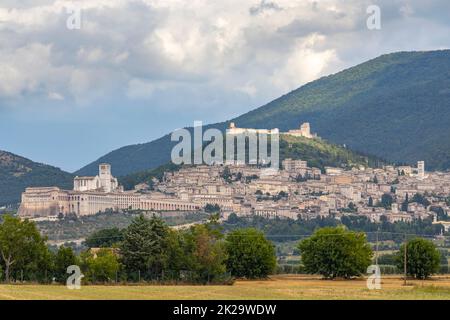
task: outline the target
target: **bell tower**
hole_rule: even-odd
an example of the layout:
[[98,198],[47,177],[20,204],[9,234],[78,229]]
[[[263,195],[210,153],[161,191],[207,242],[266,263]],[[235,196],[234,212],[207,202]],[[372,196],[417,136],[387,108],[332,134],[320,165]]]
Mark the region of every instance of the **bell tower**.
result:
[[112,188],[111,183],[112,178],[111,171],[111,165],[103,163],[99,165],[99,176],[101,184],[105,192],[111,192]]

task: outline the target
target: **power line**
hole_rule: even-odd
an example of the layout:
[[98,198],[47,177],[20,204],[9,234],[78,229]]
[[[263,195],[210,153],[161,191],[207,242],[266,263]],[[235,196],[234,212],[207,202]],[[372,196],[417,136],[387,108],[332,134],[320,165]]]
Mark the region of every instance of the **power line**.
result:
[[[425,234],[413,233],[389,232],[388,231],[380,232],[379,231],[369,232],[360,231],[346,230],[347,234],[323,234],[319,236],[347,236],[349,232],[353,232],[368,235],[374,234],[377,235],[391,235],[412,236],[426,238],[450,238],[450,236],[438,235]],[[309,234],[272,234],[274,235],[268,234],[264,234],[268,238],[291,238],[295,237],[298,238],[307,237],[311,237],[315,234],[313,233]],[[94,237],[88,238],[91,240],[116,239],[122,239],[123,236],[106,236],[104,237]],[[241,237],[245,236],[250,237],[259,237],[259,235],[240,235],[224,234],[224,236],[231,237]],[[67,239],[67,241],[74,240],[72,239]]]

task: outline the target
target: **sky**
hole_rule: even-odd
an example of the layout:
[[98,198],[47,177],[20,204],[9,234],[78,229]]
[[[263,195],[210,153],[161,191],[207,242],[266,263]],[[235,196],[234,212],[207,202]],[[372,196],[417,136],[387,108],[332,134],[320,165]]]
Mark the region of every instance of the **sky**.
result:
[[[113,150],[126,145],[151,141],[180,127],[191,126],[195,120],[211,123],[227,120],[258,107],[306,83],[384,54],[399,51],[450,49],[450,1],[446,0],[229,0],[20,0],[0,0],[0,150],[4,150],[72,172]],[[367,19],[373,22],[374,12],[366,10],[374,4],[380,8],[380,29],[368,28]]]

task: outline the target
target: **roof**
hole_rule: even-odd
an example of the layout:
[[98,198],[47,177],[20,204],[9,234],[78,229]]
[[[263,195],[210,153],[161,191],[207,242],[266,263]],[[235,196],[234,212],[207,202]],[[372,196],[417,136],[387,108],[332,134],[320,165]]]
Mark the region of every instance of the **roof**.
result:
[[78,177],[79,176],[75,177],[75,180],[93,180],[97,177],[88,177],[90,176]]

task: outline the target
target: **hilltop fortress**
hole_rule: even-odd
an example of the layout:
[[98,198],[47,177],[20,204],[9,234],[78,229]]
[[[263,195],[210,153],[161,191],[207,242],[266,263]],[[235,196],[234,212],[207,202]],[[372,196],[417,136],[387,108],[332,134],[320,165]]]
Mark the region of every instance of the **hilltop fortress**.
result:
[[[275,134],[279,134],[280,132],[278,128],[270,129],[272,130],[264,129],[238,128],[234,122],[231,122],[226,132],[227,134],[238,135],[251,133],[258,134],[265,134],[270,135]],[[284,134],[298,137],[302,137],[310,139],[318,137],[317,134],[311,133],[310,123],[307,122],[300,125],[299,129],[290,130],[280,134]]]

